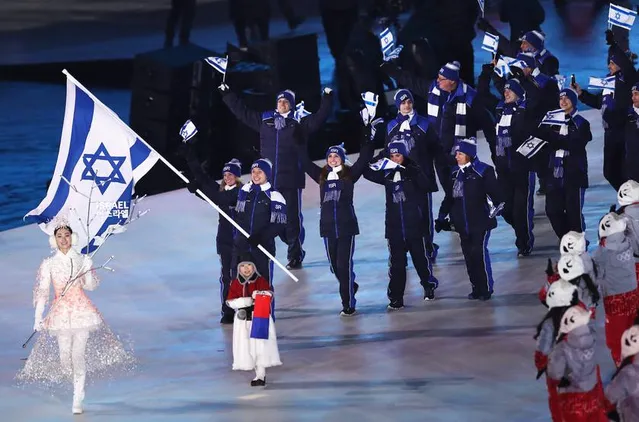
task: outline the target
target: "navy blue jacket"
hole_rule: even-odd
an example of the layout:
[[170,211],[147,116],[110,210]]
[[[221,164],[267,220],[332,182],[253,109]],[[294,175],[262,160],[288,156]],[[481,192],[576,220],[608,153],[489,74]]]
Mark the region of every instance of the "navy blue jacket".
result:
[[626,152],[626,172],[628,178],[639,182],[639,167],[636,161],[637,157],[639,157],[639,115],[635,112],[633,107],[630,107],[628,111],[627,121],[625,127],[625,134],[624,136]]
[[[559,135],[560,126],[556,125],[541,125],[535,132],[535,136],[549,143],[543,150],[543,156],[548,157],[546,170],[547,174],[546,176],[547,182],[557,187],[561,187],[566,186],[584,188],[588,188],[588,163],[587,159],[586,146],[592,139],[592,135],[589,122],[579,114],[573,114],[568,121],[568,135]],[[563,158],[563,177],[559,179],[553,178],[553,172],[556,165],[556,161],[555,157],[558,150],[564,150],[569,153]]]
[[[326,180],[326,176],[329,170],[327,165],[322,167],[315,164],[311,161],[307,154],[302,154],[304,168],[306,172],[314,181],[320,185],[320,236],[324,238],[336,238],[354,236],[360,234],[358,223],[353,204],[354,186],[368,166],[374,151],[374,145],[368,140],[371,138],[364,138],[358,159],[351,167],[342,169],[338,174],[339,180]],[[328,190],[339,190],[339,200],[325,200]],[[370,137],[368,129],[363,136]]]
[[511,141],[511,146],[506,148],[505,155],[501,156],[496,155],[495,162],[498,172],[502,169],[506,169],[518,174],[526,174],[530,171],[535,171],[534,161],[523,156],[517,150],[529,137],[537,124],[531,115],[531,111],[527,107],[527,101],[522,101],[517,104],[511,104],[499,103],[496,109],[497,132],[497,143],[499,143],[499,122],[503,114],[505,109],[513,107],[515,108],[512,114],[509,133],[504,135],[510,137]]
[[323,95],[320,107],[317,112],[302,118],[299,122],[293,118],[295,104],[291,104],[293,108],[285,119],[285,125],[281,130],[276,130],[275,123],[276,111],[259,112],[248,109],[240,98],[234,92],[226,91],[223,100],[237,119],[260,134],[260,156],[269,159],[273,164],[273,174],[271,181],[275,189],[296,189],[305,187],[305,176],[301,164],[301,159],[299,155],[299,144],[303,143],[308,135],[318,130],[327,119],[332,109],[332,94]]
[[[192,148],[190,147],[187,158],[187,162],[193,176],[201,191],[222,209],[226,214],[235,220],[235,208],[240,187],[236,185],[233,189],[220,191],[220,185],[202,170],[200,162],[197,159]],[[237,231],[233,225],[220,214],[219,219],[216,241],[216,246],[219,253],[222,250],[232,250],[235,236]]]
[[[417,164],[409,158],[405,158],[403,165],[405,169],[398,168],[386,171],[374,171],[368,167],[364,170],[364,177],[371,182],[385,186],[386,199],[385,218],[385,239],[409,239],[422,238],[427,231],[424,222],[423,213],[431,211],[426,209],[426,196],[430,188],[427,178]],[[402,177],[405,200],[397,202],[393,201],[394,186],[393,179],[397,171]]]
[[[464,168],[461,177],[463,181],[463,197],[457,198],[447,195],[441,205],[439,219],[443,220],[450,214],[450,220],[456,232],[462,235],[485,232],[496,227],[497,223],[495,218],[489,218],[490,209],[486,197],[490,197],[495,206],[503,202],[503,196],[496,179],[494,167],[475,159],[470,166]],[[461,170],[459,166],[452,168],[451,176],[453,184]]]
[[[409,154],[411,159],[417,163],[428,180],[428,192],[434,192],[438,191],[434,167],[435,162],[445,162],[448,158],[443,154],[443,150],[436,132],[429,123],[428,119],[416,113],[410,121],[411,132],[410,135],[414,144]],[[395,137],[400,135],[400,128],[402,123],[398,116],[387,123],[386,131],[385,146],[387,146]]]
[[[275,243],[274,238],[280,235],[284,230],[286,223],[286,202],[279,192],[273,190],[269,182],[259,186],[251,184],[244,185],[242,189],[246,193],[245,203],[242,205],[242,192],[238,197],[238,201],[236,207],[236,222],[247,232],[258,239],[260,244],[270,251],[275,251]],[[238,232],[235,237],[235,245],[239,253],[251,250],[246,237]],[[273,209],[271,202],[274,200],[279,203],[277,210]],[[266,191],[270,191],[271,197],[267,195]],[[273,213],[275,212],[279,213],[279,218]]]

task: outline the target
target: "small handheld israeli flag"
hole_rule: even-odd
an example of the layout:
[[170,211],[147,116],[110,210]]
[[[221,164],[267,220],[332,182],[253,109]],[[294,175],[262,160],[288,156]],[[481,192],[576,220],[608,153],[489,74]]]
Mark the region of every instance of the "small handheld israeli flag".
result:
[[512,73],[510,66],[517,61],[516,59],[511,57],[505,56],[500,56],[494,69],[495,73],[502,78],[506,77],[508,74]]
[[228,61],[227,58],[215,57],[208,57],[204,59],[204,61],[211,66],[216,70],[221,73],[224,74],[226,73]]
[[183,142],[186,143],[195,136],[198,132],[198,130],[194,123],[190,120],[187,120],[181,128],[179,132],[180,136],[183,138]]
[[566,123],[566,112],[562,109],[558,109],[547,112],[540,124],[551,125],[561,125]]
[[385,157],[378,161],[369,165],[370,168],[375,171],[390,170],[396,168],[404,168],[404,167],[396,163]]
[[311,112],[306,110],[305,107],[304,101],[302,101],[296,105],[296,108],[294,114],[294,119],[300,122],[302,118],[312,114]]
[[589,83],[588,88],[597,89],[601,89],[614,91],[615,87],[615,76],[604,77],[606,78],[589,77]]
[[[369,91],[368,92],[362,93],[361,96],[363,100],[368,113],[369,122],[373,120],[376,114],[376,110],[379,100],[379,96]],[[364,123],[368,125],[368,122]]]
[[535,155],[547,144],[547,142],[538,138],[530,136],[516,151],[528,159],[532,158]]
[[498,47],[499,40],[499,36],[491,34],[487,32],[486,32],[484,36],[482,45],[482,49],[489,52],[493,54],[496,54]]
[[387,53],[393,50],[395,45],[395,42],[393,34],[389,28],[385,28],[379,35],[381,45],[382,53],[386,58]]
[[617,26],[626,29],[630,31],[634,23],[637,13],[635,10],[628,9],[611,3],[610,5],[608,19],[608,24],[612,26]]
[[563,75],[558,74],[554,77],[557,82],[558,89],[561,91],[562,90],[567,86],[566,84],[568,79],[567,78],[567,77]]

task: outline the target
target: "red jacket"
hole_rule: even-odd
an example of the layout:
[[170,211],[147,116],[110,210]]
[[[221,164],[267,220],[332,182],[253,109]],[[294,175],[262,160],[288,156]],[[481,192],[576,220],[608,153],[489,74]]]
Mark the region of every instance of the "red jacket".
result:
[[236,299],[242,297],[251,297],[253,292],[256,291],[263,290],[270,291],[270,287],[268,281],[259,275],[255,280],[250,280],[242,284],[238,278],[234,279],[231,283],[229,289],[227,300],[231,300]]

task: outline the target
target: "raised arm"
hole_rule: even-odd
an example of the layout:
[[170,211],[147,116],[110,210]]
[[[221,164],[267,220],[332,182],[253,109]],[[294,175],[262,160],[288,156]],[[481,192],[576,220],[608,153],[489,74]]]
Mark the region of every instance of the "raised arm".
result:
[[351,174],[353,183],[357,182],[367,168],[374,154],[374,139],[372,139],[370,126],[363,126],[361,133],[362,139],[361,139],[359,156],[351,168]]
[[385,185],[385,179],[384,175],[382,171],[375,171],[371,169],[371,168],[367,166],[364,170],[363,173],[364,178],[369,181],[380,185]]
[[302,166],[307,175],[314,181],[319,184],[321,175],[322,167],[314,163],[310,158],[308,154],[308,150],[307,143],[303,143],[298,145],[299,151],[298,155],[300,158]]
[[315,132],[321,128],[328,118],[333,108],[333,91],[326,87],[323,93],[319,110],[315,113],[309,115],[301,119],[300,123],[304,128],[307,135]]
[[262,113],[248,109],[242,100],[233,92],[229,90],[228,86],[222,85],[219,90],[222,94],[222,98],[224,102],[237,119],[255,131],[259,132],[262,120]]

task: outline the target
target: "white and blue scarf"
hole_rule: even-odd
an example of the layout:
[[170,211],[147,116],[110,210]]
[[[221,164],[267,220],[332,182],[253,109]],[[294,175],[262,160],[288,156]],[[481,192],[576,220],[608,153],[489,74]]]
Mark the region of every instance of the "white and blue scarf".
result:
[[406,198],[403,185],[403,180],[400,171],[395,170],[392,181],[392,192],[393,202],[396,203],[405,202]]
[[516,102],[510,103],[506,103],[502,101],[497,105],[497,109],[502,109],[502,113],[499,121],[496,126],[497,141],[496,144],[496,155],[500,157],[506,156],[506,150],[512,146],[512,134],[511,130],[512,118],[518,107],[523,107],[524,109],[526,105],[525,100],[517,100]]
[[279,131],[280,130],[286,127],[286,118],[290,115],[290,111],[284,114],[281,114],[276,111],[273,115],[275,129]]
[[324,194],[323,201],[324,203],[332,201],[339,202],[343,185],[341,180],[339,180],[339,173],[342,169],[341,165],[331,169],[324,184]]
[[[566,115],[562,109],[559,109],[548,112],[540,124],[546,124],[560,126],[559,135],[564,136],[568,136],[568,121],[579,113],[575,110],[571,116]],[[558,149],[555,153],[554,157],[550,157],[553,161],[553,177],[556,179],[563,179],[564,175],[564,159],[569,156],[569,151]]]
[[472,165],[473,164],[469,162],[461,166],[459,166],[456,172],[455,179],[453,185],[453,192],[452,194],[453,198],[462,198],[464,195],[464,189],[465,171],[469,171]]
[[249,182],[240,189],[236,206],[236,212],[241,213],[245,212],[246,201],[250,192],[254,191],[258,191],[255,200],[257,201],[260,190],[265,193],[270,200],[270,208],[271,212],[270,221],[272,223],[279,223],[286,224],[287,220],[286,211],[286,203],[281,194],[273,189],[270,183],[267,182],[261,185],[257,185],[251,182]]
[[[448,95],[446,102],[446,104],[455,101],[455,112],[456,116],[455,127],[455,131],[454,135],[456,140],[462,139],[467,136],[467,106],[468,98],[467,94],[469,89],[468,85],[460,81],[456,90]],[[428,105],[428,113],[429,121],[435,120],[439,117],[441,89],[437,88],[436,82],[432,86],[429,94]],[[455,149],[457,142],[454,143],[452,154]]]

